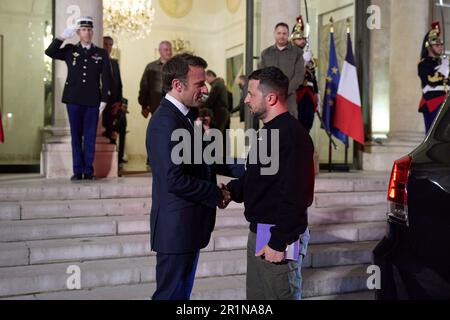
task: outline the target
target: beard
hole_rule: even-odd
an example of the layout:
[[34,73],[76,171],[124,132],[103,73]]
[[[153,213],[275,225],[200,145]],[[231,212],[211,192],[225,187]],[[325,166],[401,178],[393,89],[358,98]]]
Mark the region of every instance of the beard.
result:
[[257,109],[251,106],[249,106],[249,108],[254,117],[258,118],[260,120],[264,119],[267,113],[267,108],[264,106],[259,106],[261,107]]

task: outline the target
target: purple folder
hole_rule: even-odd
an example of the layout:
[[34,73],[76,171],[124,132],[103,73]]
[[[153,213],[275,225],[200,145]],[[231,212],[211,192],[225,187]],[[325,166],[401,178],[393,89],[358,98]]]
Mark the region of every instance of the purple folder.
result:
[[[275,225],[263,224],[258,224],[257,229],[256,250],[255,254],[262,250],[269,242],[271,237],[270,229]],[[288,260],[298,261],[299,257],[300,241],[299,239],[292,244],[287,247],[285,254],[285,259]]]

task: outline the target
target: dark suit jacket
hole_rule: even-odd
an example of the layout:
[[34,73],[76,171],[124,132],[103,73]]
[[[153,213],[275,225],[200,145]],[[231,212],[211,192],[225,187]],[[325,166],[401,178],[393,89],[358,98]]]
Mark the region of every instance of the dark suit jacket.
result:
[[68,104],[68,103],[86,106],[92,106],[99,107],[101,102],[109,102],[111,97],[111,65],[109,57],[105,50],[92,44],[91,48],[85,53],[80,43],[75,45],[68,44],[61,48],[63,41],[59,39],[55,38],[45,52],[46,55],[54,59],[65,61],[68,68],[68,74],[62,98],[62,102]]
[[111,59],[112,84],[111,97],[111,101],[110,99],[111,104],[117,103],[118,102],[122,102],[123,96],[123,86],[122,82],[120,69],[118,60],[114,59]]
[[185,164],[177,165],[172,162],[171,157],[172,149],[179,143],[171,141],[172,132],[177,129],[187,129],[192,137],[194,133],[194,129],[185,116],[168,100],[163,99],[160,106],[150,120],[147,132],[147,150],[153,175],[151,222],[151,243],[153,251],[166,254],[178,254],[194,252],[206,247],[210,240],[211,233],[214,228],[216,216],[216,208],[221,192],[216,183],[216,172],[233,176],[243,175],[242,166],[234,166],[233,172],[215,168],[203,163],[198,165],[192,164]]

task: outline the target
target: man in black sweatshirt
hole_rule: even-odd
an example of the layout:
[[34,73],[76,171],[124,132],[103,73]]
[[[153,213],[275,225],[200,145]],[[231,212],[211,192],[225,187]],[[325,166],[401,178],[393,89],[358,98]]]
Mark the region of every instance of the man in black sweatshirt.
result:
[[[288,94],[289,80],[277,67],[268,67],[254,72],[249,78],[248,94],[245,101],[252,113],[264,122],[264,127],[259,131],[256,145],[251,146],[250,156],[247,161],[246,172],[242,178],[230,182],[226,187],[231,193],[232,199],[236,202],[245,204],[245,216],[250,223],[250,230],[247,249],[247,300],[301,300],[301,258],[288,260],[286,254],[287,247],[299,240],[300,236],[306,232],[308,227],[307,208],[312,205],[314,189],[313,143],[308,133],[287,110],[286,99]],[[262,224],[271,226],[267,244],[256,253],[257,231]],[[260,155],[265,153],[273,159],[278,158],[278,170],[270,173],[269,166],[273,167],[273,162],[269,165]],[[251,157],[252,152],[257,153],[258,157]]]

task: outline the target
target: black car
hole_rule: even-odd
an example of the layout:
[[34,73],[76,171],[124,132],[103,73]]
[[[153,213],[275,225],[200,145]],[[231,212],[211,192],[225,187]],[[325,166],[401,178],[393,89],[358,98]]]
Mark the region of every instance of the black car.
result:
[[414,151],[409,155],[395,162],[389,184],[388,197],[389,206],[387,234],[374,250],[373,255],[374,262],[381,270],[381,287],[376,293],[376,299],[381,300],[407,300],[450,299],[450,101],[448,97],[425,141]]

